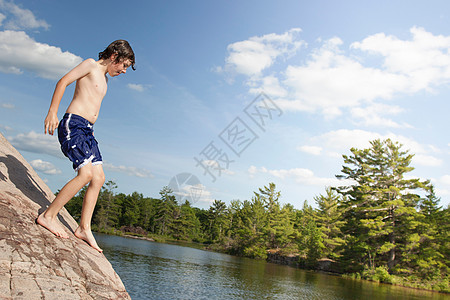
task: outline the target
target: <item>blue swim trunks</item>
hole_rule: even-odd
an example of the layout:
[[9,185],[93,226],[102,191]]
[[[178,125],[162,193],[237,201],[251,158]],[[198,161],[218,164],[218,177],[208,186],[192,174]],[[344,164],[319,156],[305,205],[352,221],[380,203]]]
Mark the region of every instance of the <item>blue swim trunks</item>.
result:
[[73,164],[74,171],[78,171],[82,167],[90,162],[94,165],[98,164],[102,164],[102,157],[99,150],[97,142],[93,134],[93,124],[89,122],[89,121],[78,115],[66,113],[60,122],[58,128],[58,137],[61,147],[62,152],[68,157]]

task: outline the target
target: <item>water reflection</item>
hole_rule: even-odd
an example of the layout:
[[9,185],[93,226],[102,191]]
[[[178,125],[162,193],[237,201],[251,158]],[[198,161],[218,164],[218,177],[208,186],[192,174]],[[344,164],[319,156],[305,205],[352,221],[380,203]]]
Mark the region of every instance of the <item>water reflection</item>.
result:
[[380,299],[384,300],[405,299],[417,300],[421,299],[448,300],[448,296],[441,294],[361,281],[350,280],[315,272],[311,272],[250,259],[242,258],[191,248],[174,245],[156,243],[140,240],[97,234],[96,238],[100,246],[122,280],[133,300],[140,299],[275,299],[285,300],[292,299],[344,300],[351,299]]

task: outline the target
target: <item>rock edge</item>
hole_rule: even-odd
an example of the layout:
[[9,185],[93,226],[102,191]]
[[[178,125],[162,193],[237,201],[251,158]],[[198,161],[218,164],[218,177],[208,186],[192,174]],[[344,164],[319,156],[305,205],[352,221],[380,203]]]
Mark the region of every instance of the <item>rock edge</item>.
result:
[[76,238],[73,233],[77,226],[76,222],[64,208],[60,214],[60,220],[66,227],[70,236],[69,240],[58,238],[42,227],[35,224],[35,219],[54,199],[53,193],[18,151],[0,133],[0,299],[131,299],[119,277],[103,254],[99,253],[84,242]]

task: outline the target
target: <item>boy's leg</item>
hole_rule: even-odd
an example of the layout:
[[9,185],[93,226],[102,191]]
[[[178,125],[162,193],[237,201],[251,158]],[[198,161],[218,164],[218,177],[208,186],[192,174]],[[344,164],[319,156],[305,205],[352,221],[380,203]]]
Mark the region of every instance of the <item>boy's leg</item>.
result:
[[77,194],[79,190],[92,180],[93,174],[92,167],[91,163],[79,170],[77,176],[70,181],[63,187],[54,200],[50,205],[37,219],[37,223],[43,226],[56,235],[60,237],[67,238],[69,237],[65,231],[62,225],[57,218],[59,212],[65,204]]
[[97,244],[93,235],[91,231],[91,223],[92,217],[99,193],[105,181],[105,177],[102,166],[101,164],[92,166],[93,175],[85,195],[82,208],[80,223],[74,234],[79,238],[85,241],[98,251],[101,252],[103,251]]

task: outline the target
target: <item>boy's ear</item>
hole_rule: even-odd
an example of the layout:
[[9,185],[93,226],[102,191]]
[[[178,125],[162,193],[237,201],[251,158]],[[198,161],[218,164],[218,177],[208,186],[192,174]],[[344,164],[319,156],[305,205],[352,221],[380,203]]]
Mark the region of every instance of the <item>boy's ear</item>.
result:
[[111,53],[110,59],[111,61],[115,61],[117,57],[117,53],[113,53],[112,55]]

